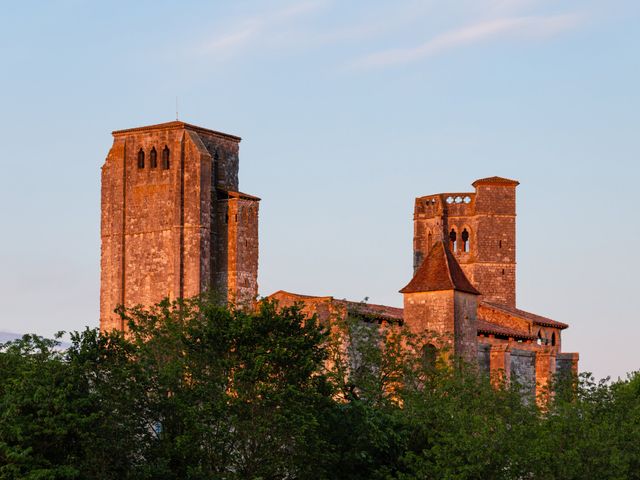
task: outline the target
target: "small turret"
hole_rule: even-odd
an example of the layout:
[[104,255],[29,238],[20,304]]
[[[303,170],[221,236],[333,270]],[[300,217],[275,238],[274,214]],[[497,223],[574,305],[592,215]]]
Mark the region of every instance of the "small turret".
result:
[[454,256],[442,241],[437,241],[431,248],[409,284],[399,291],[404,295],[404,322],[414,334],[435,334],[434,347],[439,348],[452,348],[454,354],[470,362],[477,361],[477,297],[481,294],[468,280]]

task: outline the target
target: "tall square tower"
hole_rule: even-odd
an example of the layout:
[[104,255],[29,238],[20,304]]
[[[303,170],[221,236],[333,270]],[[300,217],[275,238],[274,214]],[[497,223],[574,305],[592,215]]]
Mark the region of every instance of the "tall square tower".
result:
[[472,184],[476,192],[452,193],[443,193],[416,198],[414,210],[414,274],[435,243],[442,240],[453,254],[467,277],[476,289],[480,291],[483,300],[513,307],[516,305],[516,188],[519,182],[501,177],[490,177],[477,180]]
[[114,131],[114,141],[102,168],[100,325],[102,330],[124,329],[120,319],[114,312],[117,305],[151,305],[166,297],[173,299],[190,297],[210,289],[220,294],[222,298],[237,304],[251,303],[257,295],[258,243],[258,198],[238,191],[239,137],[176,121],[157,125]]

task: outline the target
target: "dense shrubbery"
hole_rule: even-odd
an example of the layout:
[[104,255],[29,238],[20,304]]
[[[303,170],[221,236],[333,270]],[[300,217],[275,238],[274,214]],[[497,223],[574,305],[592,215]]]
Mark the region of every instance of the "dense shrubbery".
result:
[[[486,379],[465,368],[434,367],[406,346],[417,340],[396,331],[387,332],[348,322],[327,329],[313,321],[305,321],[297,308],[279,310],[266,302],[257,314],[224,309],[203,298],[180,303],[163,303],[148,311],[137,309],[123,313],[130,322],[130,333],[101,335],[93,329],[72,335],[72,346],[61,352],[54,341],[31,336],[4,345],[0,354],[0,479],[543,479],[640,479],[640,374],[623,381],[596,383],[587,375],[558,384],[549,404],[542,410],[524,401],[516,388],[492,388]],[[350,338],[358,346],[357,353],[346,347]]]

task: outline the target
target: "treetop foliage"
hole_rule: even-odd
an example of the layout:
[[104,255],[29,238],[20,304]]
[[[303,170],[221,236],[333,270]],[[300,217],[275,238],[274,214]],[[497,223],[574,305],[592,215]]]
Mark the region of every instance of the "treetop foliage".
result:
[[220,306],[206,296],[182,301],[164,301],[148,309],[139,307],[119,311],[128,326],[126,333],[89,329],[71,334],[71,346],[62,350],[59,341],[31,335],[0,345],[0,479],[398,479],[640,479],[640,374],[634,373],[624,380],[596,382],[590,375],[558,380],[544,409],[524,400],[516,385],[495,387],[474,369],[463,365],[452,366],[426,357],[420,340],[397,328],[386,328],[357,319],[336,320],[331,326],[304,317],[299,307],[283,308],[265,300],[255,313]]

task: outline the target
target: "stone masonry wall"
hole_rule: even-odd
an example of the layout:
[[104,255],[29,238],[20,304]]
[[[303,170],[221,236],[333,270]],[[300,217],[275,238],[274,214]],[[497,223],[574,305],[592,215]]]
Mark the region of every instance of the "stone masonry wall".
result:
[[523,387],[524,392],[527,397],[534,399],[536,392],[536,353],[534,352],[516,349],[511,349],[511,379]]
[[[114,139],[114,144],[103,167],[102,186],[102,255],[101,316],[105,328],[123,328],[113,310],[119,304],[131,305],[155,303],[165,296],[176,298],[180,292],[180,259],[179,254],[182,234],[179,227],[183,213],[181,155],[183,144],[183,132],[166,130],[150,135],[139,132]],[[162,168],[161,157],[165,145],[170,151],[169,169]],[[151,167],[151,149],[156,148],[157,166]],[[144,152],[144,168],[138,168],[138,156],[140,151]],[[188,173],[193,178],[199,176],[196,171]]]
[[478,366],[480,371],[488,375],[490,372],[490,351],[491,345],[483,343],[479,343],[477,347],[478,351],[477,357],[478,359]]
[[213,219],[214,226],[213,247],[214,268],[212,282],[214,289],[230,302],[240,305],[248,304],[254,301],[258,293],[257,275],[258,269],[258,226],[259,202],[255,199],[236,196],[224,199],[218,199],[216,203],[216,212]]
[[[214,258],[216,250],[215,241],[220,238],[229,241],[229,224],[218,220],[223,206],[226,214],[227,205],[218,205],[217,189],[238,191],[238,138],[178,122],[171,123],[114,132],[114,142],[102,168],[101,274],[100,316],[102,329],[125,328],[113,309],[118,305],[151,305],[166,297],[172,299],[196,295],[209,288],[218,274],[232,277],[233,296],[244,299],[254,299],[257,293],[258,219],[257,198],[234,200],[239,219],[233,230],[231,247],[225,242],[225,260]],[[229,266],[228,254],[230,250],[233,258],[233,271],[220,270]],[[168,166],[162,154],[166,148],[169,153]],[[141,151],[144,155],[144,165],[139,164]],[[229,279],[224,278],[225,287],[229,286]]]
[[433,343],[438,348],[444,347],[453,349],[455,311],[454,290],[428,292],[410,293],[404,294],[404,321],[410,331],[418,335],[435,336]]
[[455,354],[463,358],[468,362],[474,362],[477,357],[477,320],[476,316],[477,308],[477,295],[458,291],[454,291],[454,307],[455,311],[454,316],[454,331],[452,332],[455,336]]

